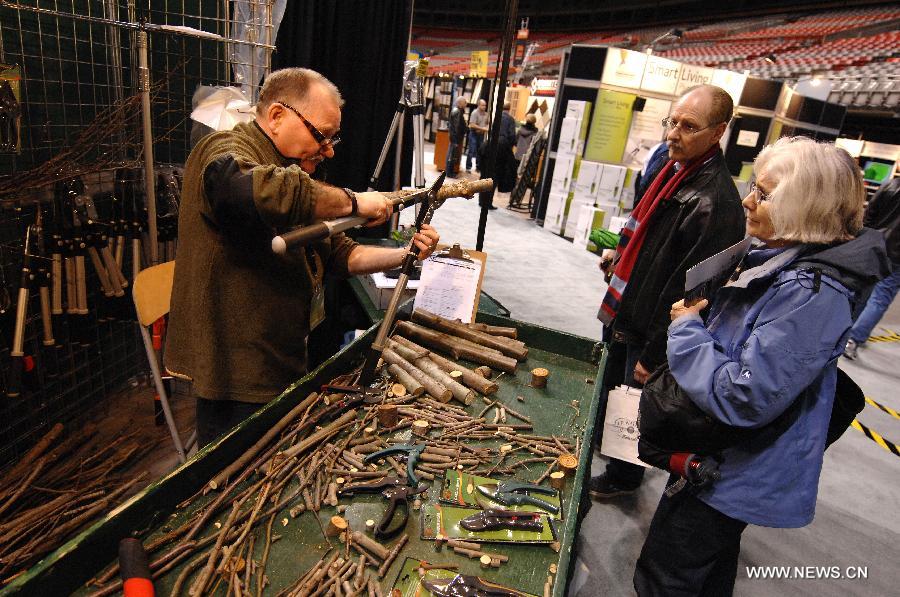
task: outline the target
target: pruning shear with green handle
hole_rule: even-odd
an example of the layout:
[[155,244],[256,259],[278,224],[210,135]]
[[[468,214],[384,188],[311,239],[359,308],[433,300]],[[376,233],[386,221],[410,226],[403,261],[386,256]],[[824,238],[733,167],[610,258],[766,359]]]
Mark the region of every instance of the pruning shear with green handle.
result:
[[560,511],[558,506],[545,500],[524,493],[525,491],[553,496],[558,494],[555,489],[533,484],[518,482],[501,482],[496,484],[485,484],[476,486],[477,491],[491,500],[505,506],[511,506],[528,505],[537,507],[556,515]]

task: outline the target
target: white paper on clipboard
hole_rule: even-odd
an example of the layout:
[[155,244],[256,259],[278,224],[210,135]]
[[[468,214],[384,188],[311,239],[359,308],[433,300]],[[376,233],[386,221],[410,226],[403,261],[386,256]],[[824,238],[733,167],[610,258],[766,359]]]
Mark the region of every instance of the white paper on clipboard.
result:
[[462,260],[441,255],[433,255],[423,263],[418,288],[414,302],[414,308],[420,308],[448,319],[471,323],[476,300],[482,264],[478,259]]

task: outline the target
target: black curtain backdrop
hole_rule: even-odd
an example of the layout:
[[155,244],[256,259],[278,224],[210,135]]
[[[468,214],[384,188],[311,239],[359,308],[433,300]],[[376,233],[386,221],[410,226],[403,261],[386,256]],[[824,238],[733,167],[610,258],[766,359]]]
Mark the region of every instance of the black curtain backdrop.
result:
[[[276,42],[277,49],[273,56],[273,69],[296,66],[310,68],[321,73],[337,85],[345,101],[342,113],[341,133],[342,143],[336,147],[336,156],[325,164],[328,183],[357,190],[365,190],[382,148],[402,90],[403,69],[411,20],[410,0],[338,0],[324,2],[320,0],[291,0],[287,6]],[[404,139],[404,159],[400,180],[409,181],[411,167],[412,128],[407,124]],[[391,151],[382,170],[377,190],[391,190],[395,153]]]

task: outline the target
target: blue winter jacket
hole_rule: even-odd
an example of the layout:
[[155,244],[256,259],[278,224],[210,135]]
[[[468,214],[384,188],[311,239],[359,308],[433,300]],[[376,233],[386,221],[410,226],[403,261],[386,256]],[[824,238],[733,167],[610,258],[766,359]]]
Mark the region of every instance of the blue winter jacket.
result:
[[760,428],[773,421],[796,400],[801,401],[792,421],[780,421],[748,440],[722,452],[721,479],[697,494],[698,498],[728,516],[757,525],[776,527],[802,527],[812,522],[827,430],[834,396],[837,363],[852,323],[852,305],[876,280],[890,272],[884,249],[883,237],[876,231],[866,230],[854,240],[815,252],[810,270],[810,246],[796,246],[785,249],[753,249],[746,257],[739,277],[716,292],[706,323],[699,317],[690,315],[675,319],[668,328],[667,358],[674,377],[700,409],[722,422],[739,427]]

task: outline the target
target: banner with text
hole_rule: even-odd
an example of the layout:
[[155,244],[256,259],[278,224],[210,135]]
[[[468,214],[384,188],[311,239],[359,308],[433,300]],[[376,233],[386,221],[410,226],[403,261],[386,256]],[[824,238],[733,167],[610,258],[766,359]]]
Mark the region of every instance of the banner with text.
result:
[[600,89],[598,93],[584,156],[587,160],[600,162],[619,163],[622,159],[632,119],[632,111],[636,95],[604,89]]
[[470,76],[475,77],[487,77],[487,66],[489,55],[489,51],[472,51],[470,58]]

